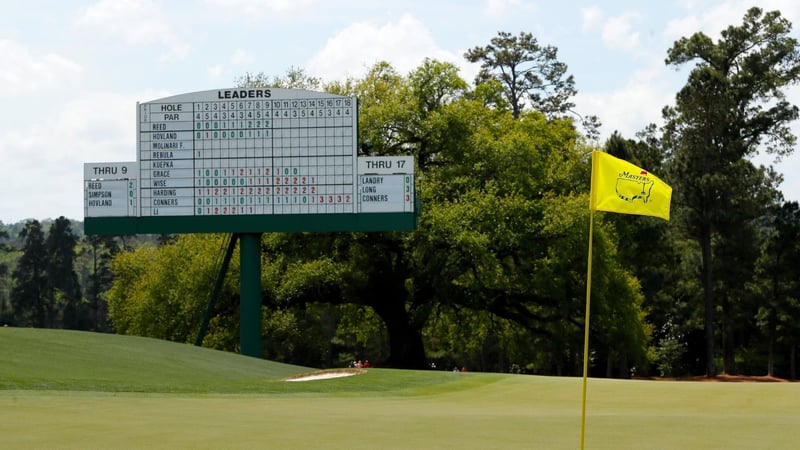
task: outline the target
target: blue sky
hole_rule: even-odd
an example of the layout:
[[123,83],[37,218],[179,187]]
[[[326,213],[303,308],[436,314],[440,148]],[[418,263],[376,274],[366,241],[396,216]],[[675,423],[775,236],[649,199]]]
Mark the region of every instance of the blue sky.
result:
[[[554,45],[574,76],[579,93],[575,99],[578,113],[600,116],[604,138],[616,130],[631,138],[648,123],[660,123],[660,111],[683,85],[687,72],[664,66],[665,53],[675,40],[701,30],[715,39],[723,27],[740,24],[746,8],[756,5],[768,10],[780,10],[795,26],[795,35],[800,37],[800,3],[793,0],[740,1],[736,0],[623,1],[457,0],[436,1],[298,0],[89,0],[85,1],[31,0],[4,4],[0,20],[0,175],[4,188],[0,196],[0,221],[8,223],[30,218],[83,218],[83,162],[135,161],[136,104],[164,96],[232,86],[236,78],[249,72],[283,76],[290,67],[299,67],[328,82],[361,75],[375,62],[386,59],[403,74],[415,68],[426,57],[453,62],[462,68],[462,76],[470,82],[477,70],[462,59],[466,49],[487,44],[499,31],[532,33],[542,44]],[[775,166],[787,178],[781,188],[789,200],[800,200],[800,152]],[[800,105],[800,88],[791,88],[788,99]]]

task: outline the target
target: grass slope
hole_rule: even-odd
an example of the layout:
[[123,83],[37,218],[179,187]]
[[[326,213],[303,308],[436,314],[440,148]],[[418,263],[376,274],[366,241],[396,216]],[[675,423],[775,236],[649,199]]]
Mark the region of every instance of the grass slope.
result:
[[215,393],[331,393],[347,395],[401,391],[408,395],[420,395],[444,389],[449,390],[467,389],[475,383],[487,383],[501,375],[491,375],[478,379],[467,377],[454,378],[450,372],[389,371],[390,377],[376,375],[387,371],[374,370],[362,375],[318,382],[284,382],[287,377],[313,372],[313,368],[285,364],[151,338],[60,330],[21,328],[0,328],[0,390],[41,390],[210,394]]
[[[7,448],[493,448],[577,449],[580,436],[581,379],[435,371],[370,370],[363,375],[308,382],[284,382],[284,377],[312,370],[150,339],[59,331],[0,328],[0,447]],[[800,418],[800,383],[711,383],[605,380],[589,380],[586,438],[586,449],[661,449],[668,448],[783,449],[796,448]]]
[[234,354],[149,338],[59,330],[20,328],[0,328],[0,389],[84,390],[92,391],[181,392],[247,392],[258,388],[258,384],[264,380],[284,377],[310,369],[251,358]]

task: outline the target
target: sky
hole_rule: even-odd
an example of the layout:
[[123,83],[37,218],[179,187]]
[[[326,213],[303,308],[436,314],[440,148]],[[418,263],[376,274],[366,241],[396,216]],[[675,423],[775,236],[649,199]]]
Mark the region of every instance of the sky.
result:
[[[666,53],[675,41],[701,31],[716,40],[722,28],[739,24],[750,6],[779,11],[794,24],[793,37],[800,36],[800,3],[795,0],[671,0],[643,1],[445,0],[409,1],[391,0],[32,0],[3,3],[0,25],[0,222],[11,223],[32,218],[40,220],[62,216],[83,221],[83,163],[136,160],[136,103],[184,93],[232,87],[244,74],[284,75],[292,67],[328,82],[363,76],[375,62],[388,61],[402,74],[410,73],[427,57],[456,64],[462,77],[471,83],[478,68],[462,57],[468,49],[487,45],[499,32],[530,33],[542,44],[558,47],[558,59],[566,64],[578,90],[575,110],[582,115],[597,115],[602,123],[600,144],[614,131],[629,139],[650,123],[661,124],[661,108],[674,104],[674,96],[685,83],[690,66],[678,69],[664,65]],[[772,165],[786,177],[781,189],[788,200],[800,200],[800,151],[776,163],[766,155],[755,162]],[[790,102],[800,105],[800,86],[787,90]],[[799,124],[792,128],[800,136]]]

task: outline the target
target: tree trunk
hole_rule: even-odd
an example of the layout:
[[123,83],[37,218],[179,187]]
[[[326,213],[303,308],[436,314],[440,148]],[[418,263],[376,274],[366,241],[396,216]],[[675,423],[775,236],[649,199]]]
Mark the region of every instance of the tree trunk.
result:
[[774,338],[770,334],[768,345],[768,370],[767,375],[770,377],[774,376]]
[[385,323],[389,336],[390,353],[385,365],[392,368],[415,369],[428,369],[424,348],[421,329],[413,325],[405,304],[404,290],[401,283],[400,287],[390,285],[386,290],[390,292],[385,296],[374,299],[370,305]]
[[421,330],[413,327],[405,308],[404,302],[384,301],[372,306],[385,323],[389,336],[390,354],[384,365],[392,368],[413,369],[426,369],[427,366]]
[[90,330],[96,331],[100,331],[101,327],[100,326],[101,320],[99,302],[99,278],[98,274],[99,266],[99,258],[98,254],[99,248],[99,244],[93,241],[91,246],[92,252],[92,268],[90,298],[90,307],[92,320],[92,324],[90,326]]
[[733,375],[737,373],[737,369],[735,359],[735,336],[729,323],[726,322],[723,339],[723,370],[725,374]]
[[707,377],[716,377],[715,351],[714,340],[714,308],[713,293],[712,260],[711,235],[710,224],[706,223],[704,227],[701,238],[702,260],[702,276],[704,291],[705,315],[706,372]]
[[627,357],[622,356],[619,360],[619,378],[624,379],[630,379],[631,377],[630,368]]
[[771,310],[768,325],[769,329],[768,338],[768,376],[774,376],[774,345],[776,332],[775,319],[774,311]]
[[730,317],[730,312],[731,308],[726,296],[723,296],[722,309],[722,331],[723,363],[723,373],[730,375],[736,374],[737,370],[735,360],[735,337],[734,328],[732,325]]

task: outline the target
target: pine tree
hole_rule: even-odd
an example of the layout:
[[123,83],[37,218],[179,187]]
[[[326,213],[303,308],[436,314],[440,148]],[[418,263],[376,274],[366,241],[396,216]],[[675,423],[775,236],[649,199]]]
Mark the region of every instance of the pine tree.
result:
[[110,261],[121,251],[115,237],[109,236],[87,236],[84,241],[89,244],[89,251],[91,255],[91,266],[86,294],[88,303],[89,315],[89,329],[96,331],[109,331],[107,316],[107,305],[103,294],[110,288],[114,278],[110,268]]
[[[49,302],[57,309],[63,309],[62,326],[69,329],[86,329],[88,319],[88,309],[82,300],[80,285],[74,267],[77,237],[73,234],[69,220],[62,216],[53,222],[45,243],[45,247],[47,258],[46,267],[47,279],[45,295],[49,297]],[[49,326],[56,326],[55,322]]]
[[798,107],[787,102],[784,89],[800,80],[800,53],[797,40],[791,36],[791,24],[776,11],[765,13],[759,8],[752,8],[746,13],[742,25],[728,27],[717,42],[702,33],[678,40],[669,51],[666,63],[673,66],[695,63],[686,84],[677,95],[675,107],[665,109],[666,129],[665,142],[672,154],[671,170],[676,203],[682,206],[680,217],[687,235],[698,243],[702,253],[702,282],[704,289],[706,357],[706,371],[708,376],[716,376],[715,351],[717,305],[714,293],[715,282],[719,281],[714,273],[713,254],[718,254],[719,236],[746,224],[764,213],[764,206],[773,202],[775,177],[769,170],[754,167],[749,159],[761,149],[780,155],[791,154],[796,140],[788,125],[798,117]]
[[19,236],[24,242],[22,254],[12,275],[15,284],[11,292],[11,302],[14,313],[15,320],[20,323],[28,324],[38,327],[49,327],[53,320],[53,306],[48,303],[49,299],[46,295],[46,263],[45,240],[41,225],[36,219],[26,222]]

